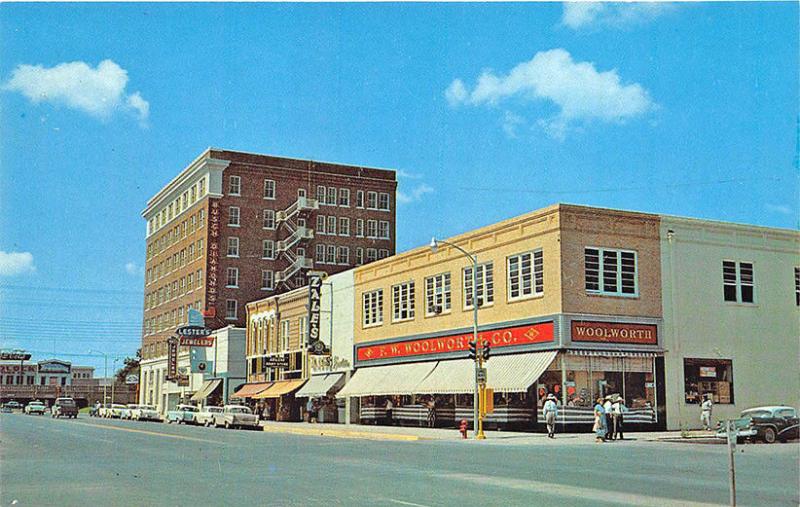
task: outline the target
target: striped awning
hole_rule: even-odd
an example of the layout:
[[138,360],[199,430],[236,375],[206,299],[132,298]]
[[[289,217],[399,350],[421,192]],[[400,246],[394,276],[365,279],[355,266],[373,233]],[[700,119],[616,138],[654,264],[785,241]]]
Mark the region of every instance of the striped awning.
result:
[[252,396],[253,399],[280,398],[279,397],[291,393],[300,388],[306,381],[305,379],[294,379],[290,380],[276,381],[268,388]]
[[661,356],[662,352],[650,351],[620,351],[598,350],[576,349],[569,349],[568,353],[582,356],[605,357],[647,357],[649,358]]
[[497,356],[490,358],[487,369],[487,386],[498,392],[525,392],[542,374],[554,360],[558,352],[554,350],[520,354]]
[[205,399],[219,387],[222,382],[222,379],[215,379],[211,380],[205,381],[203,385],[200,390],[195,393],[191,398],[192,401],[199,401]]
[[251,398],[255,395],[264,391],[272,386],[273,382],[263,382],[259,383],[249,383],[244,385],[230,397],[234,398],[238,398],[242,399],[247,398]]
[[313,375],[309,380],[295,395],[297,397],[309,397],[313,398],[322,396],[326,396],[328,392],[339,387],[343,384],[344,377],[344,373],[331,373],[327,374]]
[[431,372],[436,366],[437,362],[399,364],[358,369],[345,386],[336,396],[341,398],[346,397],[353,397],[387,395],[410,395],[416,393],[416,388]]

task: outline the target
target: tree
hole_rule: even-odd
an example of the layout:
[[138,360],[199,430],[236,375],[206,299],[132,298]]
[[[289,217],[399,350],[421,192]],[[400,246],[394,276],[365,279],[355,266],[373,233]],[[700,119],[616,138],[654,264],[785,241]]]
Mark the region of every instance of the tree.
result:
[[123,367],[118,370],[116,374],[116,383],[125,383],[127,376],[131,374],[139,375],[139,369],[141,358],[141,349],[137,349],[135,357],[125,357]]

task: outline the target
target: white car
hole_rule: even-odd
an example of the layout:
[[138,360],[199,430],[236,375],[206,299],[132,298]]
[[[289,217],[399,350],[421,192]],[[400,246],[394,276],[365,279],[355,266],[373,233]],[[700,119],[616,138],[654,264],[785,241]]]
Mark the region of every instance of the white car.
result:
[[25,414],[34,414],[43,415],[46,411],[46,406],[42,402],[38,401],[32,401],[25,406],[24,411]]
[[119,404],[115,404],[111,403],[105,412],[105,417],[110,418],[121,418],[122,414],[127,408],[125,405]]
[[222,414],[224,410],[223,407],[215,406],[207,406],[202,408],[195,416],[195,424],[202,425],[207,427],[214,424],[214,414]]
[[234,428],[241,428],[246,427],[254,429],[259,427],[258,418],[249,407],[238,405],[226,405],[221,413],[217,413],[213,415],[214,419],[214,426],[217,427],[223,426],[227,429]]
[[138,408],[138,405],[134,404],[128,404],[124,409],[120,410],[120,419],[132,419],[132,415],[134,410]]
[[147,420],[152,421],[161,421],[161,418],[155,407],[148,405],[137,405],[136,408],[132,408],[130,411],[132,420],[145,421]]

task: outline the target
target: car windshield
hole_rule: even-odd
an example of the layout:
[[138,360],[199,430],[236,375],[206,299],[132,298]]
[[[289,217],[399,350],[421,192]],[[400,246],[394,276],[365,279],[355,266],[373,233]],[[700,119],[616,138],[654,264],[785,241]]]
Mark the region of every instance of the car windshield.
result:
[[741,417],[745,418],[746,417],[752,418],[755,417],[771,417],[771,412],[767,410],[747,410],[742,412]]
[[223,411],[223,409],[219,407],[207,407],[207,411],[211,413],[219,413]]
[[179,410],[190,412],[196,412],[199,410],[195,407],[191,406],[182,406],[184,407],[179,407],[178,411]]
[[250,409],[246,407],[232,407],[228,409],[230,413],[237,413],[250,414],[252,413]]
[[138,407],[138,408],[142,410],[154,410],[156,409],[152,406],[146,405],[142,405]]
[[123,409],[127,408],[126,406],[117,404],[112,404],[111,407],[113,409]]
[[57,400],[57,404],[64,406],[74,406],[75,404],[74,400],[70,399],[59,399],[61,400]]
[[127,405],[127,408],[130,409],[136,409],[140,407],[137,405]]
[[39,402],[33,402],[29,403],[29,406],[43,406],[43,403]]

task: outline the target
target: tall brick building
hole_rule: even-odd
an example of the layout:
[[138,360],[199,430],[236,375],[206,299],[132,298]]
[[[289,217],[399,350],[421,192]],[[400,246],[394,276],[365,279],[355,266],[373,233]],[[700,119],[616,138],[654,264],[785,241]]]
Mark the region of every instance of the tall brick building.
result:
[[166,338],[185,321],[190,308],[214,312],[216,327],[246,324],[245,303],[305,285],[305,274],[310,268],[331,274],[393,255],[395,251],[395,196],[397,183],[394,171],[253,154],[209,148],[150,199],[142,214],[147,223],[146,244],[144,322],[142,353],[145,359],[166,355]]

